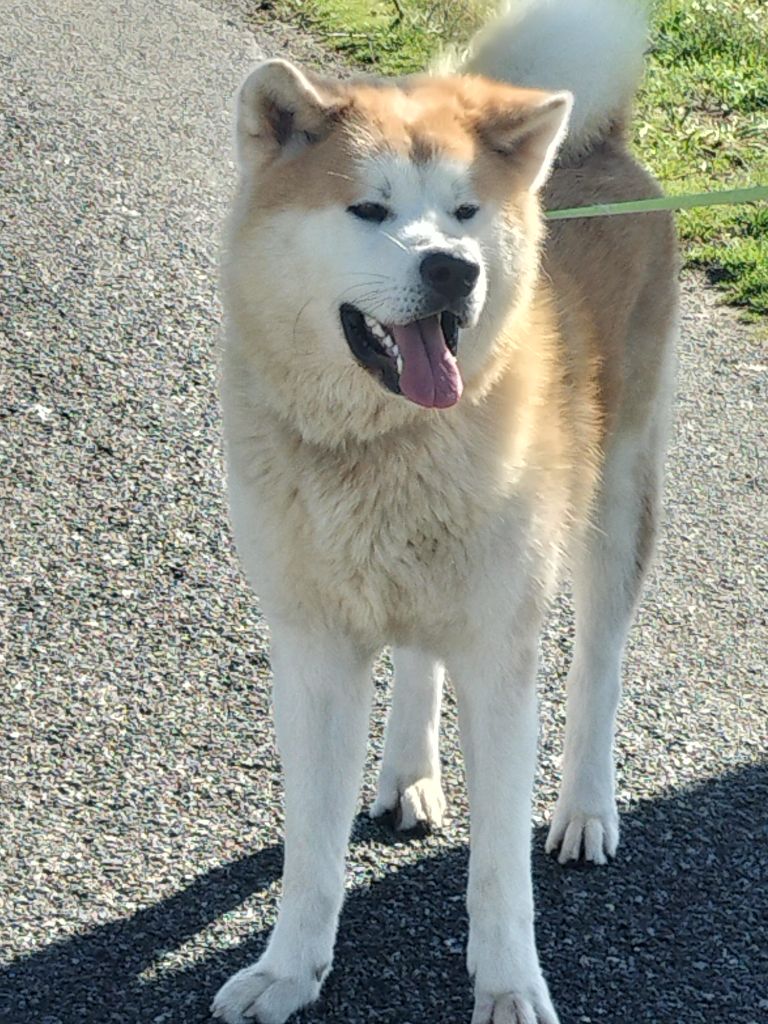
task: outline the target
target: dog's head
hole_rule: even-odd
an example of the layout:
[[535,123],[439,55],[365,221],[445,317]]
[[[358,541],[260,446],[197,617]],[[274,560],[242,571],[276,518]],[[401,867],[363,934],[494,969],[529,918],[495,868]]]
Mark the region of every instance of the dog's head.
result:
[[570,94],[523,90],[473,77],[337,82],[310,76],[283,60],[271,60],[259,65],[246,80],[238,96],[237,141],[241,182],[230,225],[225,266],[228,304],[240,336],[251,336],[263,356],[264,372],[279,404],[292,403],[327,418],[333,409],[376,432],[422,408],[445,409],[458,403],[464,389],[483,376],[506,315],[526,294],[535,273],[540,226],[535,194],[548,172],[570,111]]

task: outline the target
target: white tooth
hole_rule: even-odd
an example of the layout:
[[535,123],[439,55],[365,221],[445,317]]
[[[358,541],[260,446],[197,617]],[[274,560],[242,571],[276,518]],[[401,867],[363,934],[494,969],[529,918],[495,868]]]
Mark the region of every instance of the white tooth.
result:
[[392,354],[397,357],[399,357],[400,353],[399,348],[396,343],[393,343],[391,347]]
[[402,374],[403,365],[403,361],[402,356],[398,353],[396,361],[397,368],[398,374]]

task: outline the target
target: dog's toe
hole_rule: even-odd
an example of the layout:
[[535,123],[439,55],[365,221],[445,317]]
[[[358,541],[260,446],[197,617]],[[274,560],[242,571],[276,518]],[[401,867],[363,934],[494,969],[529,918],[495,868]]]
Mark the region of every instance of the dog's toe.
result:
[[561,864],[582,859],[597,865],[602,865],[615,856],[619,840],[618,815],[612,802],[602,813],[590,813],[559,806],[555,810],[545,847],[547,853],[558,852],[558,860]]
[[476,998],[471,1024],[558,1024],[558,1018],[548,997],[541,1000],[531,1000],[517,993],[506,993],[500,996],[493,997],[489,996]]
[[316,999],[321,986],[317,974],[310,973],[302,977],[280,977],[259,968],[257,963],[232,976],[217,993],[211,1006],[211,1014],[227,1024],[282,1024],[298,1009]]
[[389,788],[380,787],[378,796],[370,811],[370,817],[387,822],[395,831],[404,833],[423,834],[442,827],[446,810],[446,803],[441,784],[437,778],[424,777],[404,787],[397,786]]

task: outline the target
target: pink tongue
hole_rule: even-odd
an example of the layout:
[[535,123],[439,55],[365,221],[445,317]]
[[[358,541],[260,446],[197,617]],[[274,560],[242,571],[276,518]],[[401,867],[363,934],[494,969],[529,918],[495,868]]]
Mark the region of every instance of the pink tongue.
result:
[[399,382],[402,393],[415,403],[430,408],[447,408],[457,403],[463,392],[463,383],[455,357],[448,349],[438,315],[409,323],[389,327],[404,362]]

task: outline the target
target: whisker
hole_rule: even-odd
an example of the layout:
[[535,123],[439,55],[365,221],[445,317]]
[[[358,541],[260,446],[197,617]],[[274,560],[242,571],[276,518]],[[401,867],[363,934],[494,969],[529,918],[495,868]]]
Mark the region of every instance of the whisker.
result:
[[296,340],[296,334],[298,323],[302,315],[311,301],[311,298],[309,298],[300,309],[297,314],[293,327],[292,338],[292,343],[295,344]]
[[378,295],[383,298],[387,296],[389,290],[379,288],[375,282],[362,281],[350,285],[341,292],[340,295],[345,295],[352,291],[366,289],[365,295],[369,297],[374,295]]
[[382,234],[389,240],[404,251],[408,251],[406,246],[387,232],[382,229]]
[[[373,300],[381,300],[381,294],[374,290],[370,290],[362,294],[357,294],[353,296],[356,305],[364,305]],[[346,289],[336,297],[336,302],[341,304],[342,300],[346,297],[351,289]]]
[[[376,292],[369,292],[364,294],[354,296],[355,304],[360,305],[364,305],[376,298]],[[343,297],[344,293],[338,298],[340,299]]]

